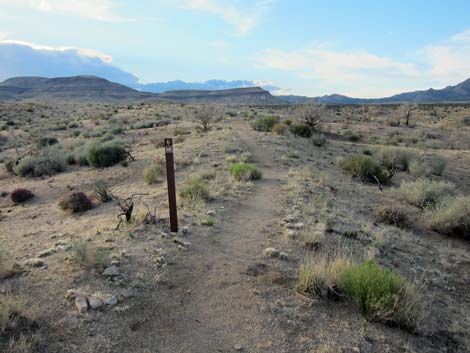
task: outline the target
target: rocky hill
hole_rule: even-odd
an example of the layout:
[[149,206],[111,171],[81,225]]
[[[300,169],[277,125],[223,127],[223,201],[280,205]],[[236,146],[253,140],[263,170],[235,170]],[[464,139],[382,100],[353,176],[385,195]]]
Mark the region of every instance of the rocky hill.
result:
[[376,103],[399,103],[403,102],[422,103],[434,103],[457,102],[470,102],[470,78],[454,86],[449,86],[443,89],[437,90],[432,88],[424,91],[415,91],[403,93],[383,98],[371,99],[353,98],[337,94],[327,95],[319,97],[314,97],[296,96],[292,95],[288,96],[278,96],[276,97],[290,103],[303,103],[309,101],[314,101],[322,103],[339,104],[353,104]]
[[140,91],[94,76],[76,76],[72,77],[49,78],[37,77],[19,77],[7,79],[0,84],[0,101],[19,101],[23,100],[38,101],[61,101],[84,102],[121,102],[156,101],[202,102],[232,104],[264,105],[269,104],[284,104],[285,102],[273,96],[267,91],[259,87],[254,87],[223,90],[181,90],[164,92],[158,94]]

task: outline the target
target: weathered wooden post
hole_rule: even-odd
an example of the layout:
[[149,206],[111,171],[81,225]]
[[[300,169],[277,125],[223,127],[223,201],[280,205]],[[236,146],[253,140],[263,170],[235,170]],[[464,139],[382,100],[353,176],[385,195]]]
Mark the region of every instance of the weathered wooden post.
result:
[[164,143],[165,148],[166,164],[167,183],[168,191],[169,211],[170,217],[170,226],[171,232],[178,232],[177,206],[176,201],[176,194],[175,179],[174,166],[173,147],[173,143],[172,138],[165,138]]

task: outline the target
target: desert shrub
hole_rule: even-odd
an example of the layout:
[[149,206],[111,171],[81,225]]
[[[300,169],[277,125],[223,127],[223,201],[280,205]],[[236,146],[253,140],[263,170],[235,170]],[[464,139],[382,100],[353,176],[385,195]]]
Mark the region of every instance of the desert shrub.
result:
[[391,205],[386,205],[378,207],[374,212],[377,219],[382,222],[392,225],[396,226],[401,227],[405,224],[407,220],[407,216],[406,212],[402,208],[395,204],[389,204]]
[[86,156],[89,166],[100,168],[109,167],[114,165],[126,159],[127,155],[126,149],[117,141],[109,141],[107,142],[94,144],[88,148]]
[[348,155],[340,159],[338,163],[340,167],[345,171],[352,175],[353,177],[358,178],[364,181],[374,182],[378,182],[384,184],[388,182],[391,176],[384,170],[382,166],[369,156],[359,154],[353,155]]
[[14,173],[20,176],[26,177],[27,176],[37,177],[46,175],[51,176],[63,171],[66,169],[66,161],[65,157],[57,152],[55,153],[50,152],[42,156],[34,157],[27,157],[22,159],[13,169]]
[[190,131],[182,127],[178,126],[176,126],[173,131],[173,135],[176,137],[177,136],[182,136],[187,135],[191,133]]
[[420,159],[416,159],[411,161],[408,167],[408,170],[409,174],[415,178],[424,178],[428,177],[431,173],[429,167],[424,161]]
[[432,229],[440,233],[451,236],[463,237],[469,239],[470,239],[470,196],[458,196],[454,198],[448,198],[429,211],[426,218],[428,221],[428,226]]
[[253,161],[253,157],[251,153],[249,152],[243,152],[240,156],[240,158],[239,158],[241,162],[247,163]]
[[278,123],[279,119],[278,117],[270,116],[264,116],[266,117],[261,117],[255,120],[252,124],[253,129],[257,131],[270,132],[272,131],[275,124]]
[[413,151],[406,148],[388,147],[384,147],[379,150],[377,154],[377,158],[381,165],[382,165],[388,170],[396,170],[407,171],[409,167],[410,162],[418,158],[416,152]]
[[43,137],[38,141],[37,146],[38,148],[42,148],[56,144],[58,144],[59,141],[54,137]]
[[348,141],[355,142],[359,142],[362,138],[362,136],[350,131],[346,131],[343,135]]
[[69,211],[73,213],[78,212],[83,212],[90,209],[94,206],[91,201],[85,193],[81,192],[73,192],[64,196],[59,202],[59,207],[65,211]]
[[295,135],[298,136],[302,137],[307,138],[311,137],[312,133],[312,131],[310,127],[304,124],[298,124],[294,123],[289,126],[289,128],[290,132]]
[[144,170],[143,173],[145,182],[149,185],[156,183],[156,182],[160,181],[165,174],[165,168],[164,168],[162,163],[155,163],[157,164],[152,164],[147,166]]
[[95,183],[94,188],[94,192],[100,201],[104,203],[108,202],[112,200],[112,196],[109,190],[109,186],[106,182],[102,180],[99,180]]
[[71,255],[71,259],[82,267],[86,269],[102,269],[108,266],[110,262],[109,251],[95,246],[91,243],[89,241],[80,239],[81,240],[76,240],[70,245],[72,245],[70,249]]
[[416,181],[402,182],[397,192],[400,198],[413,205],[420,208],[424,208],[435,205],[441,201],[455,194],[456,190],[454,185],[448,182],[436,181],[425,179],[420,179]]
[[409,283],[405,278],[388,269],[384,269],[380,267],[373,261],[366,261],[348,268],[341,273],[339,285],[343,294],[358,306],[363,314],[370,318],[388,323],[391,323],[410,328],[414,328],[419,317],[419,292],[417,288]]
[[324,298],[331,297],[337,297],[339,293],[339,283],[341,275],[347,268],[351,267],[353,263],[353,259],[345,253],[335,255],[334,257],[322,252],[321,252],[310,255],[307,255],[300,266],[296,289],[303,292],[319,295]]
[[466,116],[468,117],[464,117],[462,120],[463,125],[468,126],[470,126],[470,116]]
[[248,163],[241,162],[237,163],[229,165],[229,171],[231,175],[235,180],[240,181],[245,181],[258,180],[262,178],[262,172],[257,169],[255,165]]
[[431,160],[428,163],[430,168],[430,172],[435,175],[440,176],[442,176],[447,165],[447,160],[445,157],[439,156],[433,156]]
[[16,204],[22,203],[34,197],[34,194],[29,190],[22,188],[18,188],[11,192],[10,197],[11,201],[15,203]]
[[279,122],[275,124],[272,129],[272,132],[277,135],[284,135],[285,132],[287,128],[287,125],[283,123]]
[[210,195],[208,185],[201,177],[197,176],[193,177],[186,181],[180,191],[180,195],[182,198],[192,202],[202,202],[206,201],[210,199]]
[[323,134],[318,133],[314,133],[311,138],[313,145],[317,147],[322,147],[327,144],[327,139],[325,135]]
[[18,321],[22,316],[26,308],[26,304],[22,297],[15,297],[8,293],[5,294],[0,294],[0,334],[6,332],[4,331],[15,329],[18,323]]

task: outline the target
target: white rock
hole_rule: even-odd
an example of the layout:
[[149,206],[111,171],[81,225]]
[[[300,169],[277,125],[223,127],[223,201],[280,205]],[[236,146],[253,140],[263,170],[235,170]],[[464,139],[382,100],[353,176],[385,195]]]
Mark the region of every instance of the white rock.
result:
[[118,299],[116,295],[114,295],[104,300],[104,304],[112,306],[112,305],[116,305],[118,303]]
[[288,260],[289,256],[288,253],[284,252],[279,252],[279,258],[282,260]]
[[279,255],[279,251],[272,247],[267,247],[263,252],[263,254],[267,257],[277,257]]
[[305,227],[304,223],[300,222],[299,223],[295,223],[294,226],[294,228],[299,230],[304,228]]
[[94,310],[97,310],[103,306],[103,302],[100,298],[95,296],[91,296],[88,301],[89,301],[90,308]]
[[213,210],[210,210],[205,213],[210,216],[213,216],[217,213]]
[[75,305],[77,309],[80,314],[86,313],[88,309],[88,305],[86,297],[82,295],[78,295],[75,299]]
[[115,266],[114,265],[105,269],[102,273],[103,276],[110,276],[108,277],[119,276],[120,274],[120,273],[119,269]]
[[234,347],[235,350],[237,351],[241,351],[243,350],[243,346],[239,344],[235,344]]

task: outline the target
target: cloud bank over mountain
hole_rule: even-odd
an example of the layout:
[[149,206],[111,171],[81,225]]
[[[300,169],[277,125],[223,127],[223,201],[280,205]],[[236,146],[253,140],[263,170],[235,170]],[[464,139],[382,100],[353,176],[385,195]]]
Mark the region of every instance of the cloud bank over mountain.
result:
[[246,80],[227,81],[223,80],[211,80],[204,82],[186,82],[180,80],[143,84],[138,77],[117,67],[112,64],[112,57],[94,50],[71,47],[55,47],[38,45],[22,41],[6,40],[0,40],[0,82],[11,77],[22,76],[59,77],[83,75],[92,75],[104,78],[110,81],[120,83],[139,90],[158,93],[170,90],[192,89],[205,90],[215,90],[259,86],[271,91],[277,91],[278,87],[269,83]]

